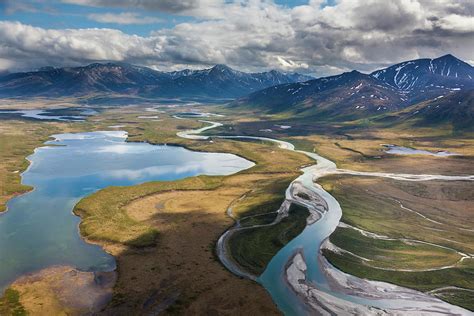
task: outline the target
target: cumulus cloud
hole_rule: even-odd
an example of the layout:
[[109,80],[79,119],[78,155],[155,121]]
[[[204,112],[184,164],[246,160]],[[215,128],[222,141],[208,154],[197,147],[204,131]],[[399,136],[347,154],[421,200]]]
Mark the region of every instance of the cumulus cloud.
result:
[[451,31],[456,32],[464,32],[468,34],[472,34],[474,27],[474,16],[461,16],[454,14],[450,14],[439,19],[435,19],[433,24],[438,27],[442,29]]
[[10,22],[2,21],[0,25],[0,56],[5,59],[14,61],[17,65],[22,64],[30,66],[81,64],[93,61],[112,60],[118,61],[136,58],[137,62],[156,56],[151,42],[158,44],[161,41],[157,38],[149,39],[133,35],[127,35],[120,31],[112,29],[79,29],[49,30],[22,24],[18,22]]
[[470,1],[440,0],[394,0],[381,2],[373,0],[340,0],[333,6],[324,6],[324,0],[311,0],[307,4],[291,8],[278,5],[268,0],[228,1],[206,0],[166,1],[136,0],[65,0],[76,4],[100,6],[125,6],[132,3],[137,7],[193,15],[199,18],[192,22],[181,23],[171,28],[156,30],[148,36],[130,35],[114,29],[73,29],[51,30],[34,27],[16,22],[0,22],[0,59],[11,68],[25,67],[75,65],[104,60],[121,61],[151,66],[157,69],[177,69],[185,67],[201,67],[222,63],[244,70],[255,71],[271,68],[312,73],[319,76],[333,74],[354,69],[366,71],[404,60],[425,57],[436,57],[447,53],[451,53],[472,63],[472,51],[474,51],[473,6]]
[[146,16],[142,16],[136,13],[131,13],[122,13],[116,14],[112,13],[96,14],[88,14],[88,18],[97,22],[102,23],[123,24],[127,25],[132,24],[149,24],[161,22],[161,20],[157,18],[153,17]]

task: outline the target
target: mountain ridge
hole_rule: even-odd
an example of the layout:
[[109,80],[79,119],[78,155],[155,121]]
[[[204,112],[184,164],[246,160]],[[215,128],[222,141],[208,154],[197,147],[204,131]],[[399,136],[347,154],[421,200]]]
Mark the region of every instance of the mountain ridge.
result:
[[235,70],[225,65],[217,65],[211,68],[199,70],[185,70],[170,72],[159,71],[146,67],[123,63],[109,63],[93,63],[85,66],[56,68],[46,67],[35,71],[7,74],[0,77],[0,96],[51,96],[82,95],[93,93],[119,93],[152,97],[191,97],[195,96],[208,97],[235,98],[263,88],[277,84],[293,82],[300,80],[313,78],[298,74],[286,74],[275,70],[259,73],[247,73]]
[[326,116],[330,119],[356,119],[386,112],[399,111],[411,105],[462,90],[474,89],[474,67],[449,54],[433,59],[421,59],[404,62],[366,74],[355,71],[348,72],[340,75],[314,79],[301,83],[294,83],[270,87],[241,98],[230,104],[235,107],[257,108],[270,113],[277,113],[281,112],[294,115],[317,116]]
[[[180,98],[198,100],[234,100],[228,104],[232,107],[239,107],[266,112],[270,114],[285,113],[289,115],[312,117],[338,121],[365,118],[386,113],[396,113],[415,104],[448,96],[459,91],[468,91],[474,88],[474,67],[448,54],[434,59],[425,58],[403,62],[366,74],[355,70],[334,76],[315,78],[295,73],[289,74],[273,70],[257,73],[247,73],[233,69],[223,64],[218,64],[210,68],[197,70],[185,69],[179,71],[165,72],[125,63],[93,63],[82,67],[44,68],[31,72],[6,74],[0,77],[0,96],[15,96],[28,97],[41,96],[118,95],[124,95],[130,98],[135,97],[173,99]],[[446,115],[447,107],[442,106]]]

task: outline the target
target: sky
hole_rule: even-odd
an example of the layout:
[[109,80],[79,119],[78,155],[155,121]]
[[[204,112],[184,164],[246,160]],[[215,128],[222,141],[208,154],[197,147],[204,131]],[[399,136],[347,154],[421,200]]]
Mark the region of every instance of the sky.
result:
[[0,72],[28,71],[47,66],[59,67],[84,65],[95,62],[117,61],[141,65],[164,71],[192,68],[207,68],[216,64],[225,64],[243,71],[259,71],[275,69],[287,72],[298,72],[321,76],[336,74],[355,69],[366,73],[397,62],[420,58],[435,58],[449,53],[474,65],[474,1],[468,0],[200,0],[0,0]]

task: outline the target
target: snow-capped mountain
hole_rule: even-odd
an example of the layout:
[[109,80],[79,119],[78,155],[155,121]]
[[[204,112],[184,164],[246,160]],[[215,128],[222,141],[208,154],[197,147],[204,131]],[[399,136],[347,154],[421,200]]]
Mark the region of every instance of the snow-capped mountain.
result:
[[408,96],[406,98],[415,102],[428,98],[444,95],[452,91],[458,91],[464,88],[474,87],[474,67],[464,62],[449,54],[435,59],[421,59],[404,62],[373,72],[371,75],[381,81],[401,91]]
[[403,95],[396,89],[379,81],[372,76],[355,71],[351,71],[340,75],[322,78],[299,83],[285,84],[271,87],[254,93],[235,102],[234,105],[241,106],[258,106],[271,112],[282,112],[289,111],[299,115],[311,116],[315,115],[333,118],[360,116],[366,116],[372,114],[398,110],[404,102],[402,99]]
[[258,106],[270,112],[283,112],[287,111],[302,115],[324,115],[330,117],[365,117],[369,115],[400,110],[416,103],[446,96],[455,92],[474,89],[474,67],[450,55],[446,55],[435,59],[420,59],[401,63],[374,72],[368,75],[355,71],[336,76],[321,78],[300,83],[285,84],[272,87],[256,92],[233,103],[239,106]]
[[313,78],[301,75],[287,75],[281,72],[273,70],[268,72],[256,73],[247,73],[235,70],[225,65],[217,65],[212,68],[190,72],[186,75],[177,78],[170,82],[161,85],[152,90],[152,94],[157,95],[168,96],[177,95],[193,97],[200,96],[211,96],[225,98],[234,98],[240,96],[272,86],[280,84],[297,82],[294,80],[305,80]]

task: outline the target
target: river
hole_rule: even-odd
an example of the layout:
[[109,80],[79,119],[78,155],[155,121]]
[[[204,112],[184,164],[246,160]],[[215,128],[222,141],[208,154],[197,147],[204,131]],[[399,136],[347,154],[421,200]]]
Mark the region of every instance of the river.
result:
[[[304,151],[298,151],[315,160],[316,164],[302,169],[303,174],[292,182],[286,192],[286,200],[277,212],[286,214],[292,202],[307,206],[310,212],[317,213],[318,221],[309,221],[303,232],[282,248],[272,259],[261,276],[257,280],[266,288],[281,311],[286,315],[311,315],[316,313],[324,315],[418,315],[422,314],[459,315],[474,315],[469,311],[443,301],[431,295],[387,283],[361,279],[338,270],[327,262],[320,252],[321,247],[338,225],[342,214],[338,201],[315,182],[318,178],[331,174],[346,174],[364,176],[386,177],[404,181],[427,181],[434,180],[457,181],[474,181],[474,175],[458,176],[401,174],[365,172],[338,169],[335,163],[317,154]],[[231,234],[243,228],[235,227],[229,230],[219,239],[217,250],[223,264],[231,271],[240,276],[255,279],[240,269],[230,257],[225,244]],[[210,138],[199,134],[209,129],[221,126],[218,122],[202,121],[211,124],[207,127],[178,133],[181,137],[204,140]],[[262,140],[276,142],[280,148],[294,151],[295,147],[291,143],[265,137],[243,136],[213,136],[212,137]],[[300,186],[312,192],[326,203],[310,205],[296,194]]]

